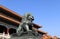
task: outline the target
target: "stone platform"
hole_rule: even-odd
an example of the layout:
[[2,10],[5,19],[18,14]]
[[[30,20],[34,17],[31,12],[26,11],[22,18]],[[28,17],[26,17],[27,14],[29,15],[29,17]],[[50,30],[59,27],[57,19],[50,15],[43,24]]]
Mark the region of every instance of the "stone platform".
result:
[[31,31],[30,30],[27,34],[27,32],[23,32],[20,36],[16,34],[11,35],[11,38],[9,39],[40,39],[40,36],[38,34],[36,35]]

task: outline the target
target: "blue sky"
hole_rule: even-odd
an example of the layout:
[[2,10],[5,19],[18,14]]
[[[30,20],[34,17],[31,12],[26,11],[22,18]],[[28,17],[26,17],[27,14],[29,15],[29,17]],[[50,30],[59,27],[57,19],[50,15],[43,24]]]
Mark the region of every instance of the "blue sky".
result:
[[60,0],[0,0],[0,5],[2,5],[16,12],[18,13],[16,14],[24,15],[24,13],[31,13],[34,17],[35,18],[34,23],[41,25],[42,25],[42,28],[39,30],[42,30],[46,32],[48,32],[48,34],[54,36],[55,35],[59,37],[60,37],[60,30],[59,32],[60,26]]

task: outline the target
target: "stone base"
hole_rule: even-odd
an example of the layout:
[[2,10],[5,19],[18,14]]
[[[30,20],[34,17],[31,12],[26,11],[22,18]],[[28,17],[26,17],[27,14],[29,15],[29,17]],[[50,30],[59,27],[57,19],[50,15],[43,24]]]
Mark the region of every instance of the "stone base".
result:
[[9,39],[40,39],[39,35],[33,35],[35,34],[31,31],[27,32],[29,33],[25,32],[24,32],[19,36],[16,34],[11,35],[11,38]]

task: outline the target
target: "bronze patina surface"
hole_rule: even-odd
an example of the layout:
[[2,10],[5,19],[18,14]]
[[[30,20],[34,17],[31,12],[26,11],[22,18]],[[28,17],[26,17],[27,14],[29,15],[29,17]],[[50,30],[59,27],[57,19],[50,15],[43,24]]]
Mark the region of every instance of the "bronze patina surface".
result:
[[34,18],[29,12],[27,15],[26,13],[23,17],[21,22],[19,26],[16,30],[17,32],[16,33],[11,35],[12,36],[11,39],[40,39],[39,33],[38,33],[36,28],[34,31],[33,26],[33,22]]

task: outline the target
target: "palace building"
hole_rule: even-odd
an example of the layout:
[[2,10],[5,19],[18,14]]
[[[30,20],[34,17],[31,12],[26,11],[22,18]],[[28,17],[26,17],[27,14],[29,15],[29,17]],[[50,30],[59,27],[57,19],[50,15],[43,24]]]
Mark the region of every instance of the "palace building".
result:
[[[1,29],[0,34],[2,32],[6,32],[6,34],[8,29],[10,34],[13,33],[17,32],[15,30],[19,25],[21,21],[22,17],[22,16],[19,15],[15,12],[11,10],[8,10],[10,9],[3,7],[5,6],[0,6],[0,31]],[[43,27],[38,25],[34,23],[32,24],[36,27],[34,28],[38,28],[36,29]],[[40,31],[38,30],[39,33],[44,34],[47,32]]]
[[[9,33],[10,34],[16,33],[16,30],[20,23],[21,23],[22,17],[23,16],[19,15],[15,12],[11,10],[10,10],[7,8],[3,6],[0,6],[0,33],[6,32],[5,33],[5,34]],[[43,27],[38,25],[34,23],[33,24],[34,28],[38,29],[41,28]],[[38,34],[39,32],[42,36],[47,34],[47,33],[41,30],[38,30]],[[45,39],[45,38],[44,37],[44,39]]]

